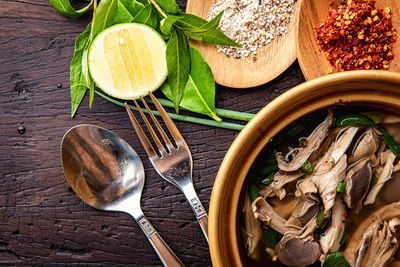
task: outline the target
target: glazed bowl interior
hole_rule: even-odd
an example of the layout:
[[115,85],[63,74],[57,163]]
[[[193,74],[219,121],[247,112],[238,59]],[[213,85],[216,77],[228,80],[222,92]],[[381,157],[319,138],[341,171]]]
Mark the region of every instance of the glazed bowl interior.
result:
[[388,112],[400,114],[400,74],[391,72],[377,71],[352,71],[343,73],[334,74],[315,79],[297,86],[278,97],[261,110],[255,117],[242,131],[235,140],[225,157],[216,178],[210,203],[209,232],[211,258],[214,266],[244,266],[247,262],[239,234],[240,197],[249,170],[255,160],[268,141],[280,131],[291,123],[303,116],[317,110],[339,103],[367,106],[382,109]]

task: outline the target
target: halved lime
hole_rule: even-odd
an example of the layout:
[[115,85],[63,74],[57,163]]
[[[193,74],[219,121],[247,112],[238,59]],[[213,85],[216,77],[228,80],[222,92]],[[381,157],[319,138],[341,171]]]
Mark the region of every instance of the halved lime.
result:
[[143,24],[131,23],[126,23],[113,26],[105,30],[98,35],[93,42],[89,50],[89,70],[92,77],[98,87],[111,96],[121,99],[131,99],[146,95],[161,86],[167,76],[167,67],[165,55],[166,49],[166,44],[159,34],[153,29]]

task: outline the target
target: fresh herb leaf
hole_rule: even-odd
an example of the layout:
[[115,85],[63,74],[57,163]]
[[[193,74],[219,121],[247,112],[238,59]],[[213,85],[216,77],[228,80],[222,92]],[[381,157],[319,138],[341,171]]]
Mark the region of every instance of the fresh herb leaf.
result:
[[373,127],[377,129],[382,133],[382,137],[385,142],[395,155],[400,154],[400,147],[390,134],[384,129],[375,124],[372,120],[365,116],[360,114],[351,114],[349,115],[345,115],[337,117],[335,121],[335,126],[357,125],[365,125]]
[[[186,85],[182,99],[180,103],[180,107],[197,113],[204,114],[209,116],[217,121],[221,121],[221,119],[217,116],[215,108],[215,84],[211,70],[209,66],[201,54],[200,50],[194,47],[190,47],[191,65],[191,69],[188,81]],[[164,94],[170,99],[172,99],[172,93],[169,84],[165,82],[161,88]]]
[[191,61],[190,48],[187,37],[185,35],[182,30],[176,29],[172,29],[172,33],[170,38],[167,44],[166,53],[166,57],[168,73],[168,78],[167,82],[170,87],[172,96],[172,100],[174,103],[177,114],[179,110],[179,105],[183,96],[184,91],[188,80],[191,67]]
[[268,173],[270,174],[263,180],[260,182],[264,185],[267,186],[271,184],[275,175],[275,172],[270,172],[272,173]]
[[126,23],[132,22],[133,21],[135,17],[144,6],[144,5],[134,0],[118,0],[118,5],[117,12],[115,15],[114,19],[113,24]]
[[161,22],[160,29],[163,34],[169,35],[171,32],[172,27],[175,22],[183,18],[179,16],[177,16],[169,15],[168,17],[163,19]]
[[69,0],[50,0],[51,5],[55,8],[57,12],[66,17],[69,17],[74,18],[82,16],[89,8],[92,4],[93,4],[94,0],[91,0],[89,4],[82,8],[78,10],[75,10],[71,5]]
[[155,0],[158,5],[167,13],[171,14],[175,14],[180,12],[179,6],[176,4],[175,0]]
[[118,0],[102,0],[98,6],[95,13],[93,17],[92,26],[92,40],[102,31],[113,24],[114,23],[115,15],[117,14],[118,6]]
[[155,29],[158,23],[158,18],[159,20],[158,14],[156,10],[151,4],[147,4],[142,8],[134,19],[133,21],[137,23],[145,24]]
[[259,192],[258,194],[257,186],[255,185],[250,185],[248,189],[249,194],[251,202],[252,202],[257,198],[259,197]]
[[203,27],[210,22],[194,15],[186,13],[182,13],[180,14],[183,18],[175,23],[180,29],[184,30],[188,37],[192,39],[202,41],[206,43],[210,43],[218,45],[223,45],[241,47],[241,46],[222,33],[220,30],[216,29],[210,30],[206,32],[193,32]]
[[222,11],[215,17],[210,21],[208,23],[204,24],[198,28],[188,31],[191,33],[203,33],[217,29],[218,26],[223,15],[224,11]]
[[268,227],[264,228],[263,227],[261,241],[266,247],[271,248],[275,248],[278,242],[278,233],[270,228]]
[[323,267],[350,267],[349,263],[348,263],[343,255],[339,252],[335,252],[335,253],[330,254],[326,259],[322,266]]
[[70,66],[70,82],[71,104],[71,117],[73,117],[77,110],[85,95],[86,91],[90,86],[91,79],[88,73],[87,56],[87,50],[90,42],[91,24],[89,24],[84,32],[80,34],[76,40],[75,44],[75,48],[74,55],[71,61]]

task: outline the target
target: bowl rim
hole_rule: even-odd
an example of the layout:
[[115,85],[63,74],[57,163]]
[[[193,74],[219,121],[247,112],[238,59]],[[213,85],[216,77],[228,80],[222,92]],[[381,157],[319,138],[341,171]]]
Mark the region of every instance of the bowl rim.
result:
[[[289,99],[294,99],[301,96],[301,95],[319,88],[340,83],[345,83],[364,80],[382,83],[391,83],[400,85],[400,73],[387,71],[371,70],[360,70],[332,74],[324,76],[308,81],[302,83],[285,92],[273,100],[260,110],[256,115],[244,128],[238,135],[227,152],[222,162],[216,177],[213,188],[210,202],[209,213],[209,239],[211,259],[214,266],[228,266],[222,255],[223,240],[219,232],[219,220],[221,216],[220,205],[223,200],[223,193],[226,189],[227,183],[232,183],[231,170],[237,162],[237,156],[241,151],[248,139],[252,137],[255,133],[261,136],[260,129],[263,119],[279,111],[280,107]],[[236,266],[242,266],[238,246],[238,244],[228,244],[230,249],[229,254]],[[243,175],[236,178],[233,182],[236,186],[240,184],[241,188],[247,175]],[[237,216],[235,211],[234,215],[227,214],[226,216],[236,219],[228,221],[228,224],[236,221]],[[230,234],[236,235],[236,225],[230,229]],[[237,209],[238,203],[233,203],[233,207]]]

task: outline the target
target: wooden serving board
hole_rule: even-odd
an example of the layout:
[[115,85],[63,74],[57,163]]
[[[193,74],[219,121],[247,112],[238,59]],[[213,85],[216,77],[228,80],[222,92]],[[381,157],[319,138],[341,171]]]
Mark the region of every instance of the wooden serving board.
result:
[[[332,0],[305,0],[301,1],[299,20],[297,27],[297,37],[296,42],[297,52],[297,56],[301,70],[307,81],[308,80],[312,79],[329,74],[330,64],[325,55],[321,50],[319,45],[317,43],[316,36],[317,36],[315,28],[317,27],[328,18],[328,13]],[[376,8],[382,8],[389,7],[391,11],[393,27],[400,34],[400,0],[376,0]],[[389,71],[400,72],[400,40],[397,40],[393,45],[393,51],[395,58],[390,62]],[[339,0],[333,0],[334,7],[342,2]],[[332,72],[336,72],[334,67]]]
[[[297,0],[292,22],[288,26],[288,34],[275,38],[269,45],[258,49],[257,61],[253,61],[251,56],[245,59],[237,59],[232,57],[228,57],[223,53],[219,53],[214,45],[191,40],[191,44],[200,49],[204,57],[210,66],[212,70],[215,80],[218,84],[229,87],[240,88],[246,88],[258,86],[268,82],[274,79],[287,69],[296,59],[296,51],[295,32],[299,10],[300,0]],[[217,0],[188,0],[187,5],[186,12],[199,16],[207,20],[208,13]]]

